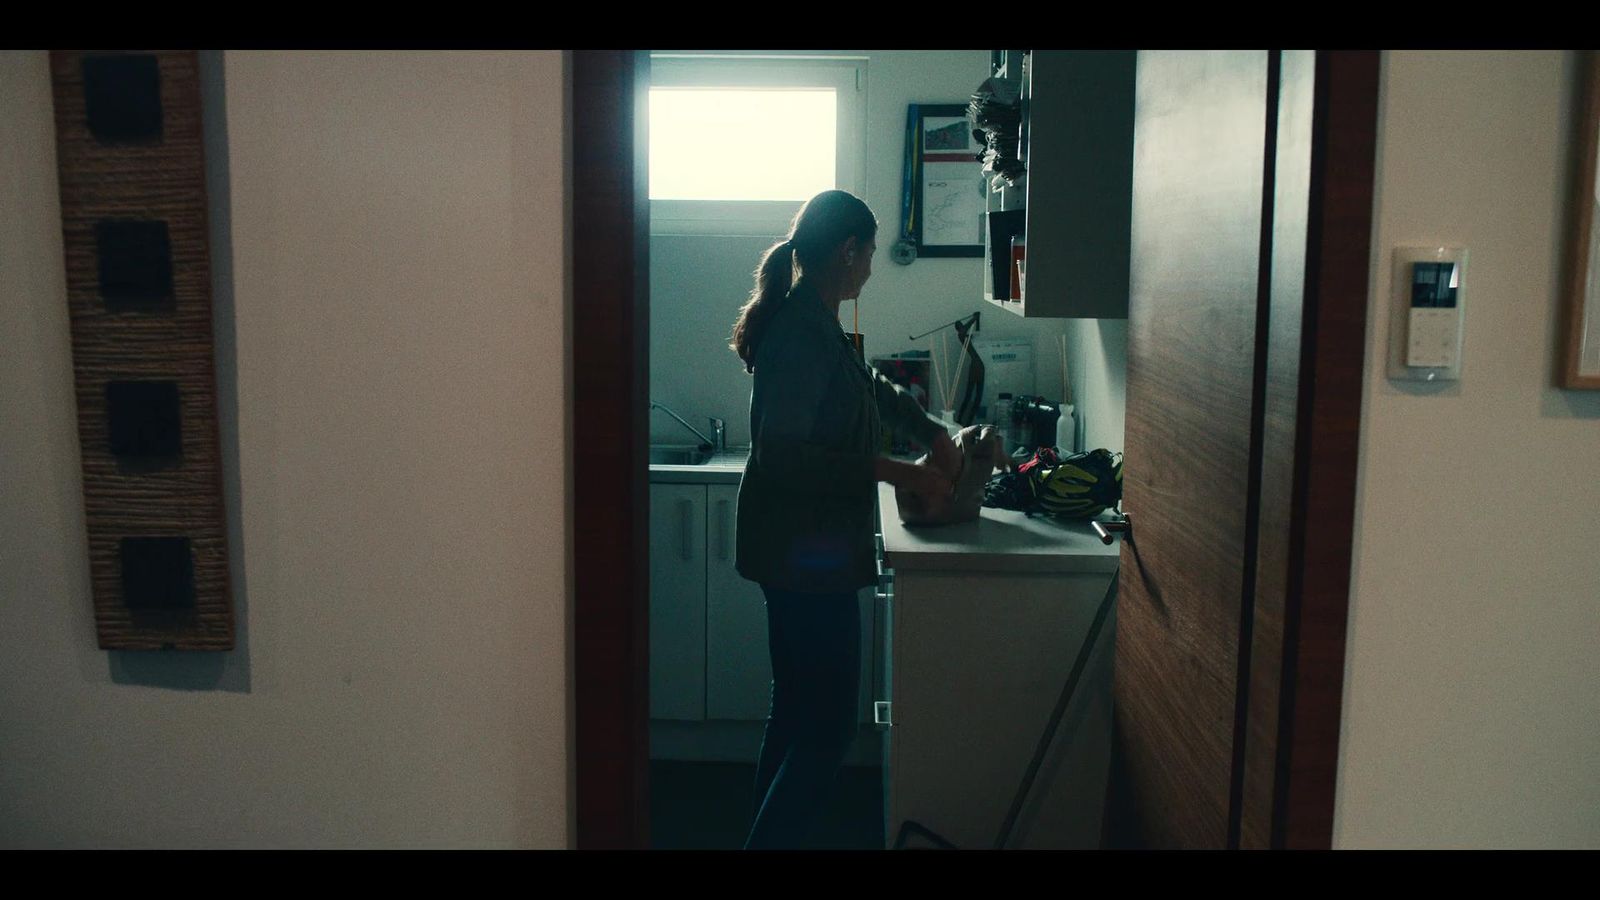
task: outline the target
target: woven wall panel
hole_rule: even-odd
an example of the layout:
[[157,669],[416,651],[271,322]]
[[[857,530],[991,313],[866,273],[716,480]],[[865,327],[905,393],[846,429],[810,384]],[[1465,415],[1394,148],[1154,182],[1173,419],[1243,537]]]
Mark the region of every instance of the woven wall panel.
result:
[[[194,51],[153,51],[160,73],[161,135],[138,143],[101,143],[90,130],[85,110],[84,57],[107,54],[57,51],[51,53],[66,274],[70,312],[90,563],[99,646],[104,649],[224,650],[233,648],[234,631],[216,411],[210,263],[198,57]],[[96,224],[108,220],[165,221],[170,242],[173,296],[168,303],[130,309],[103,299]],[[177,384],[181,414],[181,455],[175,460],[120,459],[111,452],[106,384],[115,381],[169,381]],[[123,592],[122,539],[156,537],[187,538],[192,552],[193,605],[184,609],[130,609]]]

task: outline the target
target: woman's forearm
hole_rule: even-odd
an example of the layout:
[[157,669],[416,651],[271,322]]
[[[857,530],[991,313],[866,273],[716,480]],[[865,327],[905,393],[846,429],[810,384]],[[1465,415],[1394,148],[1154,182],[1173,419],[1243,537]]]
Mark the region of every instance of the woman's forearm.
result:
[[937,434],[944,433],[944,426],[939,420],[928,414],[911,394],[891,382],[880,373],[873,371],[874,399],[884,422],[906,434],[923,447],[930,447]]

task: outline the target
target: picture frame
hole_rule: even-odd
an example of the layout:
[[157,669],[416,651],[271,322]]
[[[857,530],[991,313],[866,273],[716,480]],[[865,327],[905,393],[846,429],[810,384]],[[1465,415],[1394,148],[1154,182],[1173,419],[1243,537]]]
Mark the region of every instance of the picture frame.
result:
[[983,257],[987,183],[979,157],[982,148],[973,135],[965,104],[913,104],[908,107],[908,119],[904,195],[906,237],[916,244],[916,256],[931,258]]
[[1600,74],[1600,51],[1579,51],[1578,94],[1574,128],[1575,162],[1569,236],[1569,262],[1561,320],[1558,382],[1565,389],[1600,390],[1600,176]]

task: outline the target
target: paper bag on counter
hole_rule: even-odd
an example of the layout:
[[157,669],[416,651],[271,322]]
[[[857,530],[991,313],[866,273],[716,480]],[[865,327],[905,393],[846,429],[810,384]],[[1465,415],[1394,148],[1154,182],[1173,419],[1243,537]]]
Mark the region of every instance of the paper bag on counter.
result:
[[[901,488],[896,488],[896,498],[901,521],[908,525],[954,524],[978,519],[984,497],[984,489],[994,470],[1004,465],[1005,457],[1003,445],[996,428],[989,425],[974,425],[962,429],[953,440],[961,454],[961,469],[954,478],[955,489],[951,497],[929,498]],[[932,466],[931,455],[924,455],[916,464]]]

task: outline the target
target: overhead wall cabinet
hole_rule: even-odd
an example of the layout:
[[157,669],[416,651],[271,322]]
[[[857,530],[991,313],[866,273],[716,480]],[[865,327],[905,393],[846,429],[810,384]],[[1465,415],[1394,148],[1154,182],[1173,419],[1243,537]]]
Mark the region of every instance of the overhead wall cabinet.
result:
[[[983,299],[1023,317],[1076,318],[1127,318],[1133,160],[1136,51],[1034,51],[995,51],[991,76],[1014,82],[1020,96],[1019,155],[1026,168],[1025,187],[988,194]],[[1025,256],[1016,267],[1012,238],[1025,238]]]

